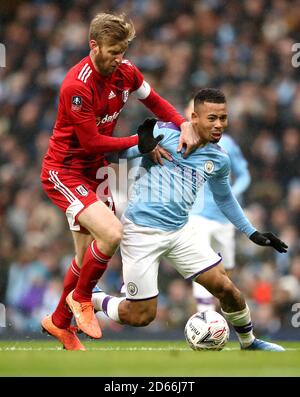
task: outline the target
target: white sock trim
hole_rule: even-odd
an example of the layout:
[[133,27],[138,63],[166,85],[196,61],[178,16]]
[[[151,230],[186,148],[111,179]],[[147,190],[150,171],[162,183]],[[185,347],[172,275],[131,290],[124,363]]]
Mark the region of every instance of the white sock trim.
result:
[[96,311],[102,311],[102,303],[105,297],[108,296],[105,292],[97,292],[92,294],[92,302],[94,307]]
[[228,313],[222,310],[222,308],[221,307],[221,312],[222,314],[226,319],[227,320],[235,326],[241,326],[251,322],[251,320],[250,311],[248,306],[247,303],[245,309],[241,310],[242,311],[232,312]]
[[116,322],[121,323],[119,316],[119,313],[118,308],[121,302],[125,300],[127,298],[123,297],[111,297],[107,304],[107,309],[105,313],[106,313],[108,317]]
[[234,328],[240,343],[244,347],[251,345],[255,338],[253,333],[253,329],[250,312],[248,305],[246,304],[246,308],[238,312],[228,313],[225,312],[221,309],[222,314],[225,318]]

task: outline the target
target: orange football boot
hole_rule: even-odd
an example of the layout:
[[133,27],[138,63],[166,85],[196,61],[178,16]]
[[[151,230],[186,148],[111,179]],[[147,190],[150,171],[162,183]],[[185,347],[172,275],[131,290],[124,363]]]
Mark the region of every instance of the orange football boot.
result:
[[87,302],[79,302],[73,299],[73,291],[71,291],[66,298],[66,301],[73,314],[77,324],[78,328],[82,330],[86,334],[91,337],[97,339],[101,338],[102,334],[99,324],[94,313],[94,309],[93,305],[91,301]]
[[42,331],[45,332],[59,340],[63,345],[64,349],[69,350],[80,350],[84,351],[87,349],[83,345],[78,338],[76,334],[76,327],[71,326],[66,329],[59,328],[53,323],[51,315],[47,316],[41,321]]

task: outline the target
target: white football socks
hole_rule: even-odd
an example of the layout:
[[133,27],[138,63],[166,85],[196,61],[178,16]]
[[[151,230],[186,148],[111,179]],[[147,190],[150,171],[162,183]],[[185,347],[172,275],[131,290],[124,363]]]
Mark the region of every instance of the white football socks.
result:
[[255,338],[253,331],[253,324],[252,326],[250,311],[248,305],[246,305],[245,309],[237,312],[229,313],[224,312],[221,308],[222,314],[225,318],[234,328],[239,340],[240,344],[244,347],[250,346]]
[[127,298],[123,297],[116,297],[105,294],[107,293],[101,292],[97,292],[92,294],[92,301],[94,308],[98,311],[103,311],[107,316],[108,317],[116,322],[121,323],[119,316],[118,308],[120,303]]
[[98,292],[94,292],[92,295],[92,302],[95,310],[98,311],[102,311],[102,303],[105,297],[108,296],[104,291],[100,291]]

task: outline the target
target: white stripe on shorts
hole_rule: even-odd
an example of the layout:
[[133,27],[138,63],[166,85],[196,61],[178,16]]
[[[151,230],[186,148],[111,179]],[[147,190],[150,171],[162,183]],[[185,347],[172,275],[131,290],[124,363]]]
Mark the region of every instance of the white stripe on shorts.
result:
[[49,171],[50,176],[48,179],[54,184],[54,188],[57,190],[66,197],[69,202],[72,203],[76,200],[78,200],[74,194],[61,182],[57,174],[59,173],[56,171],[50,170],[52,171]]

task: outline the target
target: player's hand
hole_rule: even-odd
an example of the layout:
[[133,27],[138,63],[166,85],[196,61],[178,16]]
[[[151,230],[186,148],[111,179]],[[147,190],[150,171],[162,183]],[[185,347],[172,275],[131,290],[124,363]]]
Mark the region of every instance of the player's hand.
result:
[[194,150],[199,147],[200,142],[200,138],[199,136],[194,129],[191,122],[185,122],[181,124],[180,129],[181,127],[181,132],[179,140],[179,144],[177,148],[177,152],[181,152],[181,151],[184,147],[185,149],[183,156],[185,158]]
[[147,118],[137,129],[138,137],[139,135],[138,147],[141,154],[145,154],[150,152],[154,150],[159,142],[163,139],[164,135],[160,135],[155,138],[154,139],[153,133],[154,127],[157,121],[155,118]]
[[256,244],[262,246],[270,246],[274,248],[276,250],[281,253],[283,253],[287,252],[287,250],[288,246],[271,232],[261,233],[257,231],[256,231],[249,237],[251,241],[252,241]]
[[156,164],[163,165],[163,158],[167,159],[169,161],[173,161],[173,159],[171,155],[167,150],[163,148],[159,145],[157,145],[155,149],[150,153],[148,154],[153,162]]

